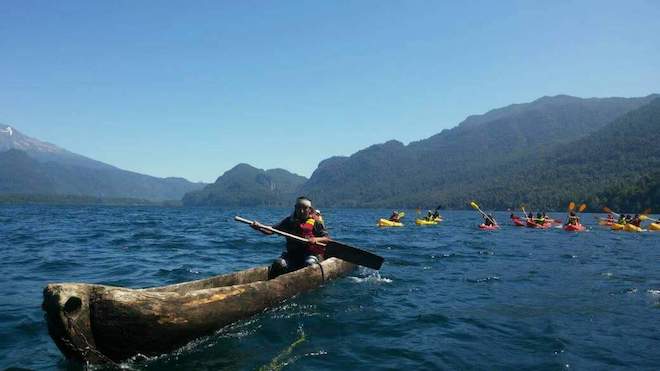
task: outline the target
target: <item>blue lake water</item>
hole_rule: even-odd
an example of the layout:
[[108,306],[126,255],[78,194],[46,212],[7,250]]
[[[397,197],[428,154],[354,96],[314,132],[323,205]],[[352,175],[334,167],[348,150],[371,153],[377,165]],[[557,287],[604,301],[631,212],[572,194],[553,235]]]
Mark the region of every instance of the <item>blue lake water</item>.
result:
[[[596,225],[594,214],[585,214],[582,221],[591,228],[585,233],[569,233],[560,229],[536,230],[505,225],[500,231],[481,231],[475,227],[482,221],[474,211],[445,211],[442,225],[419,227],[411,223],[415,211],[409,211],[404,228],[377,229],[376,219],[388,215],[390,210],[341,210],[323,210],[332,237],[382,255],[387,259],[380,273],[364,269],[287,301],[256,316],[223,329],[171,353],[150,359],[123,363],[129,369],[215,369],[248,370],[259,369],[322,370],[431,369],[660,369],[660,233],[613,232]],[[48,335],[41,308],[42,288],[49,282],[84,282],[135,287],[157,286],[192,280],[266,264],[280,253],[284,240],[276,236],[266,237],[231,219],[237,214],[272,224],[290,212],[284,209],[223,210],[200,208],[1,206],[0,217],[0,368],[17,367],[32,369],[77,369],[76,365],[65,360]],[[507,221],[507,214],[497,213],[500,222]]]

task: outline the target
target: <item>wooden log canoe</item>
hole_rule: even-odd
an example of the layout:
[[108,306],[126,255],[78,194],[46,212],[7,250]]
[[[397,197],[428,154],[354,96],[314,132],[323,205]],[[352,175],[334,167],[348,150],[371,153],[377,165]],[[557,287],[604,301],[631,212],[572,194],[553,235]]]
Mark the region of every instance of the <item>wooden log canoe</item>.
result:
[[336,258],[329,258],[319,264],[285,274],[273,279],[268,280],[268,267],[259,267],[200,280],[160,287],[141,289],[133,289],[94,284],[74,283],[59,283],[47,285],[44,290],[43,308],[50,335],[65,357],[84,363],[93,364],[119,362],[139,354],[149,356],[167,353],[201,336],[208,335],[233,322],[253,315],[299,293],[319,287],[326,281],[345,275],[354,269],[355,265]]

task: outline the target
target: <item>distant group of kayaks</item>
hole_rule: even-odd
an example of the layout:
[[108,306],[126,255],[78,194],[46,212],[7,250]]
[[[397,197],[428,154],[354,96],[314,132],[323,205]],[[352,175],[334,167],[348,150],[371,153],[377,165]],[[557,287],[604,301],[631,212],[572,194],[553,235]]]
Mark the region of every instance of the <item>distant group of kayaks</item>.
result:
[[[510,218],[514,226],[540,229],[561,228],[566,231],[577,232],[585,231],[587,228],[581,223],[579,215],[587,208],[587,204],[582,204],[577,208],[575,203],[571,202],[568,207],[568,216],[565,222],[550,217],[545,214],[538,213],[535,218],[532,213],[527,213],[524,207],[520,207],[525,216],[521,217],[511,213]],[[642,213],[632,217],[619,214],[606,207],[604,209],[608,214],[607,218],[598,218],[599,225],[607,226],[616,231],[638,232],[655,231],[660,231],[660,220],[654,219],[647,216],[650,210],[646,210]],[[498,230],[500,226],[491,214],[487,214],[481,210],[478,204],[474,201],[469,204],[481,214],[485,221],[478,226],[480,230]],[[384,218],[378,219],[377,227],[404,227],[402,220],[406,212],[394,211],[388,219]],[[422,218],[416,218],[415,224],[420,226],[429,225],[437,225],[444,220],[436,208],[435,212],[428,211],[427,215]],[[651,221],[645,228],[641,225],[641,221]]]
[[[651,211],[646,209],[644,213],[633,216],[620,214],[614,212],[607,207],[604,209],[608,214],[608,218],[599,218],[598,224],[608,227],[616,231],[638,232],[655,231],[660,231],[660,220],[651,218],[645,215]],[[652,222],[644,228],[641,224],[644,220]]]
[[[382,227],[403,227],[404,225],[401,220],[405,216],[405,212],[401,211],[393,211],[393,212],[389,219],[382,218],[377,221],[377,226]],[[443,221],[443,217],[439,215],[437,208],[435,212],[429,211],[427,216],[423,218],[416,218],[415,223],[417,225],[436,225]]]

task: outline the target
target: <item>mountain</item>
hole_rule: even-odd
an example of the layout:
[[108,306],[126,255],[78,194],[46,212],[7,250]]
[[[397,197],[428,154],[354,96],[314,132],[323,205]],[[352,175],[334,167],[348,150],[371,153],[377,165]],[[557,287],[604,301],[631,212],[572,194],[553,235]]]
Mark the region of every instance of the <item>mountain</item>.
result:
[[200,189],[205,185],[200,183],[193,183],[181,178],[159,178],[128,171],[70,152],[55,145],[29,137],[12,127],[7,126],[0,129],[0,194],[23,195],[54,195],[87,196],[101,198],[132,198],[153,201],[178,200],[187,192]]
[[239,206],[290,206],[297,196],[297,192],[307,179],[282,169],[265,170],[256,168],[246,164],[240,164],[227,171],[212,184],[208,185],[203,190],[187,193],[183,199],[183,204],[187,206],[222,206],[226,207]]
[[52,162],[64,165],[69,165],[100,169],[116,169],[115,167],[71,152],[50,143],[40,141],[25,135],[10,126],[0,127],[0,152],[4,152],[13,149],[19,150],[25,152],[32,158],[42,162]]
[[[576,184],[561,184],[556,179],[567,179],[561,176],[562,169],[573,161],[593,161],[578,169],[586,171],[595,159],[584,154],[598,147],[597,141],[615,129],[606,127],[618,118],[651,103],[656,104],[658,95],[636,98],[597,98],[585,99],[563,95],[551,97],[543,97],[532,102],[512,105],[469,117],[453,129],[445,130],[427,139],[405,145],[397,141],[371,146],[348,157],[337,157],[322,161],[300,191],[313,198],[319,205],[379,207],[402,206],[414,207],[439,203],[462,209],[470,198],[487,199],[490,207],[511,207],[513,202],[534,201],[538,206],[556,207],[573,195],[585,195],[602,190],[607,180],[595,182],[584,174]],[[623,149],[645,134],[629,131],[626,126],[645,119],[637,117],[615,124],[625,126],[625,135],[617,134],[625,142]],[[553,185],[552,195],[545,195],[545,185]],[[650,159],[640,159],[639,164],[649,164]],[[621,169],[628,164],[617,163],[616,169]],[[562,154],[567,151],[573,155],[568,159]],[[586,189],[593,185],[597,189]],[[617,146],[615,153],[622,150]]]

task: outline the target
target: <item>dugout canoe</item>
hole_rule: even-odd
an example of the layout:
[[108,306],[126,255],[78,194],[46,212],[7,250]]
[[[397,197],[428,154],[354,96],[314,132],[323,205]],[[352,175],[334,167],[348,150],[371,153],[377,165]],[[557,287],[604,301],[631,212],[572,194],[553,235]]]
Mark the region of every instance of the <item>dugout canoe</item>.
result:
[[268,280],[268,267],[259,267],[200,280],[166,286],[142,289],[135,289],[83,283],[62,283],[48,284],[44,290],[43,308],[50,335],[63,354],[70,359],[91,364],[119,362],[139,354],[149,356],[166,353],[182,346],[196,338],[211,334],[221,328],[238,320],[247,318],[295,295],[321,286],[324,282],[343,276],[354,269],[355,265],[336,258],[330,258],[321,263]]

